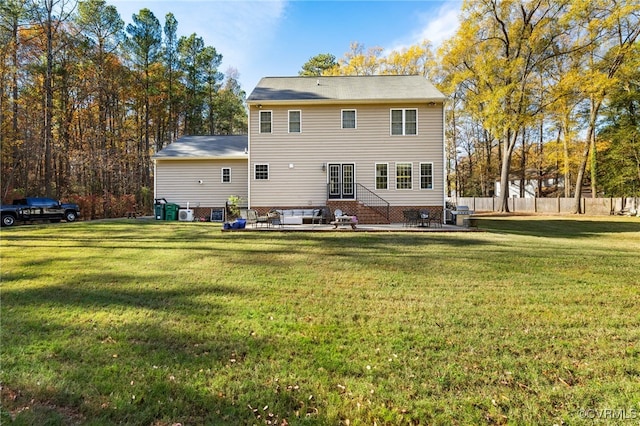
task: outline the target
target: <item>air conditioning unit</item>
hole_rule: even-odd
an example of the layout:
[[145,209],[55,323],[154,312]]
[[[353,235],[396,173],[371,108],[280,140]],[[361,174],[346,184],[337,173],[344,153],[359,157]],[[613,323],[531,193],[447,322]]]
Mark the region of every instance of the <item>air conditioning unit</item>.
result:
[[188,209],[179,209],[178,214],[178,220],[181,221],[193,221],[194,219],[194,211],[191,209],[186,208]]

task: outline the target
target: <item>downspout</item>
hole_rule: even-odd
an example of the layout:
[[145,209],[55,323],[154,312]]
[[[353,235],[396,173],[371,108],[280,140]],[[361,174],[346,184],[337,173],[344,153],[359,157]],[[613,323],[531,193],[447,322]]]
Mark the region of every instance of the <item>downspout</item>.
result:
[[247,150],[247,170],[248,178],[247,206],[248,210],[252,208],[251,199],[251,184],[252,180],[251,160],[250,162],[251,156],[251,123],[252,125],[251,118],[251,111],[252,109],[250,103],[248,106],[248,132],[247,137],[248,143]]
[[[447,171],[448,167],[446,155],[446,129],[445,104],[445,100],[443,100],[441,105],[442,125],[442,138],[441,142],[442,156],[442,172],[443,176],[442,205],[441,219],[446,223],[446,193],[447,189],[445,183],[447,180]],[[456,186],[456,197],[458,189]]]
[[154,187],[154,202],[155,204],[155,199],[157,199],[157,159],[154,158],[153,161],[153,167],[154,165],[153,174],[154,174],[153,178],[154,182],[153,181]]

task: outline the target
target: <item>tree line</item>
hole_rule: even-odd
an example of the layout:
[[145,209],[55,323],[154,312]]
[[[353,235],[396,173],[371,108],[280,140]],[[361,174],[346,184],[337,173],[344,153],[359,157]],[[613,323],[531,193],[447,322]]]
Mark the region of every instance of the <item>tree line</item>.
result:
[[526,181],[537,181],[536,195],[575,197],[574,210],[580,212],[580,198],[584,193],[583,184],[590,186],[592,196],[640,196],[640,42],[640,4],[633,0],[466,0],[460,12],[460,26],[455,35],[434,52],[428,41],[383,55],[382,48],[367,48],[356,42],[339,61],[332,54],[319,54],[303,65],[300,75],[420,74],[430,78],[448,98],[446,105],[446,131],[448,168],[447,193],[463,196],[494,196],[495,182],[500,182],[499,200],[502,212],[508,210],[509,181],[520,182],[520,196],[524,195]]
[[[519,181],[521,194],[526,180],[538,181],[537,196],[575,196],[577,212],[585,183],[593,195],[640,196],[640,43],[640,4],[632,0],[466,0],[461,7],[459,30],[436,51],[428,40],[390,53],[355,42],[340,60],[328,53],[315,56],[302,66],[301,75],[419,74],[431,79],[446,96],[446,134],[448,167],[447,192],[464,196],[493,196],[496,180],[505,189],[509,181]],[[184,134],[241,134],[247,132],[246,100],[235,69],[219,72],[222,55],[196,35],[177,37],[178,22],[170,12],[161,23],[148,8],[140,10],[126,27],[116,8],[101,0],[0,0],[0,128],[2,199],[6,201],[21,195],[39,194],[79,201],[87,217],[114,216],[135,204],[150,211],[153,189],[151,155]],[[501,205],[506,211],[508,191],[500,192]]]
[[1,189],[3,202],[20,195],[35,194],[80,201],[86,217],[110,217],[134,208],[150,210],[153,189],[151,156],[184,134],[244,134],[247,130],[245,94],[239,84],[237,71],[231,68],[224,74],[218,70],[223,56],[196,34],[177,37],[178,22],[171,13],[167,14],[162,25],[149,8],[140,10],[126,27],[116,8],[101,0],[0,0],[0,101]]

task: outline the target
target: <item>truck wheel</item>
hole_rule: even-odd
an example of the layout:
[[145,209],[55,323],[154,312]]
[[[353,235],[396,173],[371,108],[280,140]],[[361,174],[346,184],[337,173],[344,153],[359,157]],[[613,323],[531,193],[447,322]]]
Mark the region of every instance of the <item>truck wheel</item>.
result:
[[6,227],[13,226],[15,223],[15,219],[13,216],[9,215],[3,215],[1,219],[2,219],[2,226],[8,226]]
[[77,213],[73,211],[67,211],[65,214],[65,220],[68,222],[72,222],[76,221],[77,217]]

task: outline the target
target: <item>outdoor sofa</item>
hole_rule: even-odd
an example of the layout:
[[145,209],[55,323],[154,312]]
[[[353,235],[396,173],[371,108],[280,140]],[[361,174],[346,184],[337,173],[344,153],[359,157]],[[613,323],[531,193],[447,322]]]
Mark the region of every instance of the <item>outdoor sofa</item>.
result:
[[305,223],[309,224],[322,223],[326,223],[327,215],[327,208],[310,208],[306,209],[281,209],[275,210],[279,213],[283,225],[301,224]]

